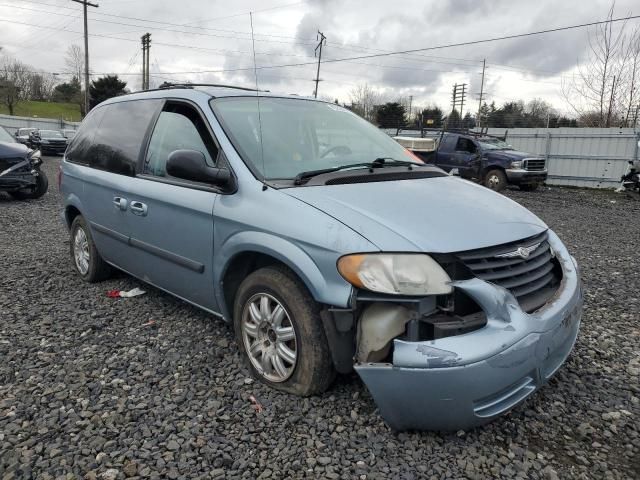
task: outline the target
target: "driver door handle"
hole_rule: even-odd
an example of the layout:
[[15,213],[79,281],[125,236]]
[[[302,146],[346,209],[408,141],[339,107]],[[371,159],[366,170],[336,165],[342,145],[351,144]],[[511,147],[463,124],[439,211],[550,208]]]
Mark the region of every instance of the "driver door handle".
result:
[[127,207],[127,200],[124,198],[117,196],[113,198],[113,203],[116,208],[123,211],[126,211]]
[[142,216],[146,216],[147,214],[147,205],[141,202],[137,201],[132,201],[130,204],[130,210],[136,215]]

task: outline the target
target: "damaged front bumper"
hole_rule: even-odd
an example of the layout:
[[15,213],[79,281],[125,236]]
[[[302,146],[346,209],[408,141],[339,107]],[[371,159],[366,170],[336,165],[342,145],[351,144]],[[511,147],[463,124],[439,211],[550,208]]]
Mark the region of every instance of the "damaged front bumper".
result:
[[513,408],[547,382],[567,358],[576,340],[582,312],[582,291],[577,266],[563,244],[553,232],[549,231],[549,241],[562,267],[563,279],[556,295],[542,308],[530,314],[523,311],[511,293],[505,289],[478,279],[454,282],[454,287],[462,290],[479,304],[486,314],[487,322],[485,326],[470,333],[427,341],[411,342],[394,339],[392,363],[363,363],[355,365],[355,369],[369,389],[385,421],[395,430],[451,430],[466,429],[483,424]]

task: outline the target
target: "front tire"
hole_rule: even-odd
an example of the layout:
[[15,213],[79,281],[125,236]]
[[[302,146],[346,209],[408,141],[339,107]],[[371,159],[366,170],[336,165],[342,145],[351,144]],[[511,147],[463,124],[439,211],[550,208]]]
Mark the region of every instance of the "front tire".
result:
[[484,186],[495,191],[503,191],[507,184],[507,179],[505,174],[502,170],[496,169],[492,169],[487,172],[484,178]]
[[70,252],[72,261],[75,268],[78,273],[83,280],[89,283],[94,283],[108,278],[111,273],[111,268],[101,257],[96,248],[89,228],[86,222],[82,216],[78,215],[72,222],[71,231]]
[[11,196],[19,200],[36,199],[41,198],[48,190],[48,179],[44,172],[40,171],[36,179],[36,183],[34,186],[30,187],[24,189],[11,192],[10,193]]
[[336,375],[320,315],[320,307],[299,279],[288,268],[266,267],[251,273],[241,284],[236,295],[234,306],[234,326],[238,345],[253,376],[273,388],[302,396],[307,396],[321,393],[329,387]]

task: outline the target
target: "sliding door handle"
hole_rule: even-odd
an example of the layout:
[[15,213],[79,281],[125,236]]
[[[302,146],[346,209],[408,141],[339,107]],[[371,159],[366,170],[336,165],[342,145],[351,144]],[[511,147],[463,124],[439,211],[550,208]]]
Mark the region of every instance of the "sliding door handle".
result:
[[132,201],[130,204],[130,210],[136,215],[142,216],[146,216],[147,214],[147,205],[141,202],[137,201]]

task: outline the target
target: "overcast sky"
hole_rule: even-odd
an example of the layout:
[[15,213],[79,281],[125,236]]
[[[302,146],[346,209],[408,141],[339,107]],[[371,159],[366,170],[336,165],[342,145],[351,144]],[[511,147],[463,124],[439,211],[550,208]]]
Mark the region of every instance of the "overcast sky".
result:
[[[316,70],[314,54],[318,29],[326,34],[327,42],[322,54],[325,60],[444,45],[605,19],[610,0],[407,0],[399,1],[383,0],[220,0],[92,0],[101,6],[89,10],[91,69],[95,77],[107,73],[118,73],[133,91],[139,88],[142,57],[139,37],[146,32],[152,33],[151,67],[152,83],[159,84],[166,80],[255,85],[249,11],[253,12],[259,87],[285,93],[312,95]],[[390,98],[413,95],[413,106],[434,103],[448,109],[453,83],[469,83],[470,108],[476,111],[483,59],[487,59],[485,90],[488,100],[501,104],[508,100],[544,98],[562,112],[569,111],[561,93],[561,79],[569,77],[587,52],[587,28],[470,46],[439,49],[411,55],[398,55],[322,64],[319,96],[349,102],[349,91],[364,81]],[[3,51],[40,70],[65,73],[65,52],[72,43],[82,46],[82,6],[69,0],[0,0],[0,45]],[[640,13],[637,0],[617,0],[616,16]],[[273,68],[268,66],[301,63],[307,65]]]

